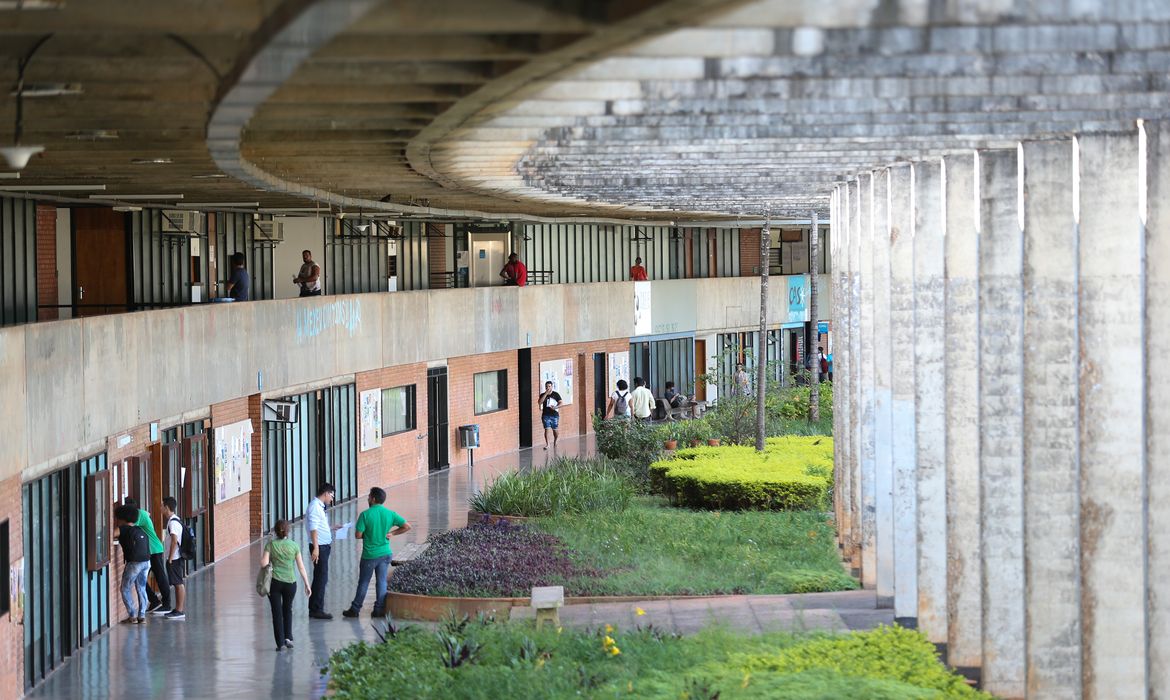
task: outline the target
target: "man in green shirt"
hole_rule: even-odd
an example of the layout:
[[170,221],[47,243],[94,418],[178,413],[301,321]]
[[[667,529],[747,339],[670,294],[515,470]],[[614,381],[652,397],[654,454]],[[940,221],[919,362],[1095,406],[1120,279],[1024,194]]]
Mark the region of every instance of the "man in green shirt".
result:
[[163,544],[156,531],[148,511],[138,506],[134,498],[126,498],[123,504],[137,508],[138,516],[135,526],[142,528],[146,532],[150,549],[150,569],[155,579],[159,593],[157,594],[148,585],[147,592],[150,604],[146,611],[153,615],[165,615],[172,612],[169,580],[166,569]]
[[384,617],[387,586],[387,575],[391,560],[391,549],[389,541],[392,536],[403,534],[411,529],[410,524],[399,514],[385,507],[386,494],[383,489],[375,487],[370,490],[368,500],[369,508],[360,514],[355,525],[356,537],[361,540],[363,548],[357,590],[351,606],[343,612],[343,617],[356,618],[367,594],[371,577],[376,575],[376,598],[373,617]]

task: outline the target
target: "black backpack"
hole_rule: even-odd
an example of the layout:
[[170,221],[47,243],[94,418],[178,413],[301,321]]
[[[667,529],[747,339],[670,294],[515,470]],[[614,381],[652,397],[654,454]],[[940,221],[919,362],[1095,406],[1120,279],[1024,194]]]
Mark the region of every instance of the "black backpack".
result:
[[148,536],[144,529],[133,525],[123,527],[119,537],[119,542],[127,562],[137,562],[150,561],[150,548]]
[[182,529],[182,535],[179,547],[179,554],[182,559],[191,560],[195,559],[196,555],[196,536],[193,526],[183,524],[181,520],[177,517],[173,516],[171,520],[179,521]]
[[617,395],[615,402],[614,412],[615,416],[623,416],[628,415],[629,410],[628,403],[628,399],[629,393],[615,392]]

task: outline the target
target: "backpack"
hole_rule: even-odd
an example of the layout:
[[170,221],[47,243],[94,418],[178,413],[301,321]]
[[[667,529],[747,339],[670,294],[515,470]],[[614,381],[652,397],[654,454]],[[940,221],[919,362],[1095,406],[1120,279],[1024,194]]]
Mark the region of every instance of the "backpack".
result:
[[179,521],[182,529],[182,536],[180,540],[179,550],[180,558],[188,560],[194,560],[196,556],[196,538],[194,528],[189,525],[184,525],[178,517],[173,516],[171,520]]
[[827,373],[829,370],[829,364],[826,358],[822,357],[819,362],[820,370],[821,373]]
[[148,536],[144,529],[134,525],[124,526],[119,538],[119,543],[123,550],[124,556],[127,562],[142,562],[150,560],[150,548]]
[[629,411],[627,397],[629,396],[629,392],[624,393],[616,392],[617,396],[615,403],[614,414],[617,416],[621,416],[628,415]]

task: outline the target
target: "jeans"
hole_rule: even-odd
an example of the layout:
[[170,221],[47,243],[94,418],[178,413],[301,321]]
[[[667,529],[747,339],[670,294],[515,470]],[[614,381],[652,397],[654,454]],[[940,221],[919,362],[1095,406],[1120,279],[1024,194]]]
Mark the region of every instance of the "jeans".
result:
[[149,563],[149,567],[154,576],[159,592],[156,596],[154,591],[148,587],[147,590],[149,601],[152,606],[161,599],[162,608],[167,609],[171,608],[171,602],[169,578],[166,569],[166,564],[163,553],[151,554]]
[[148,603],[147,588],[147,575],[150,565],[150,561],[127,562],[123,570],[121,584],[122,597],[130,618],[139,618],[145,616]]
[[329,561],[331,550],[331,545],[318,545],[319,552],[318,561],[313,565],[312,588],[312,593],[309,600],[308,606],[309,612],[323,612],[325,592],[328,581],[329,567]]
[[373,559],[361,559],[359,581],[355,597],[351,605],[353,611],[361,610],[369,585],[371,577],[376,575],[376,595],[375,610],[384,610],[387,587],[387,573],[391,560],[390,555]]
[[269,597],[273,620],[273,632],[277,647],[285,646],[285,640],[292,640],[292,603],[297,590],[296,583],[285,582],[274,579],[271,581]]

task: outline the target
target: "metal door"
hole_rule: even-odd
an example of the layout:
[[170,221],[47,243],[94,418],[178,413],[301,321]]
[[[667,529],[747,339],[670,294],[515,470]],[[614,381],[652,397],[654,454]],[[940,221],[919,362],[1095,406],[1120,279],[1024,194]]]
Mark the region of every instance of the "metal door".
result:
[[428,467],[431,472],[449,467],[448,447],[449,433],[447,395],[447,367],[429,368],[427,372],[428,392]]
[[472,285],[476,287],[492,286],[502,284],[499,274],[506,261],[508,246],[508,234],[471,234],[470,239],[471,271]]

